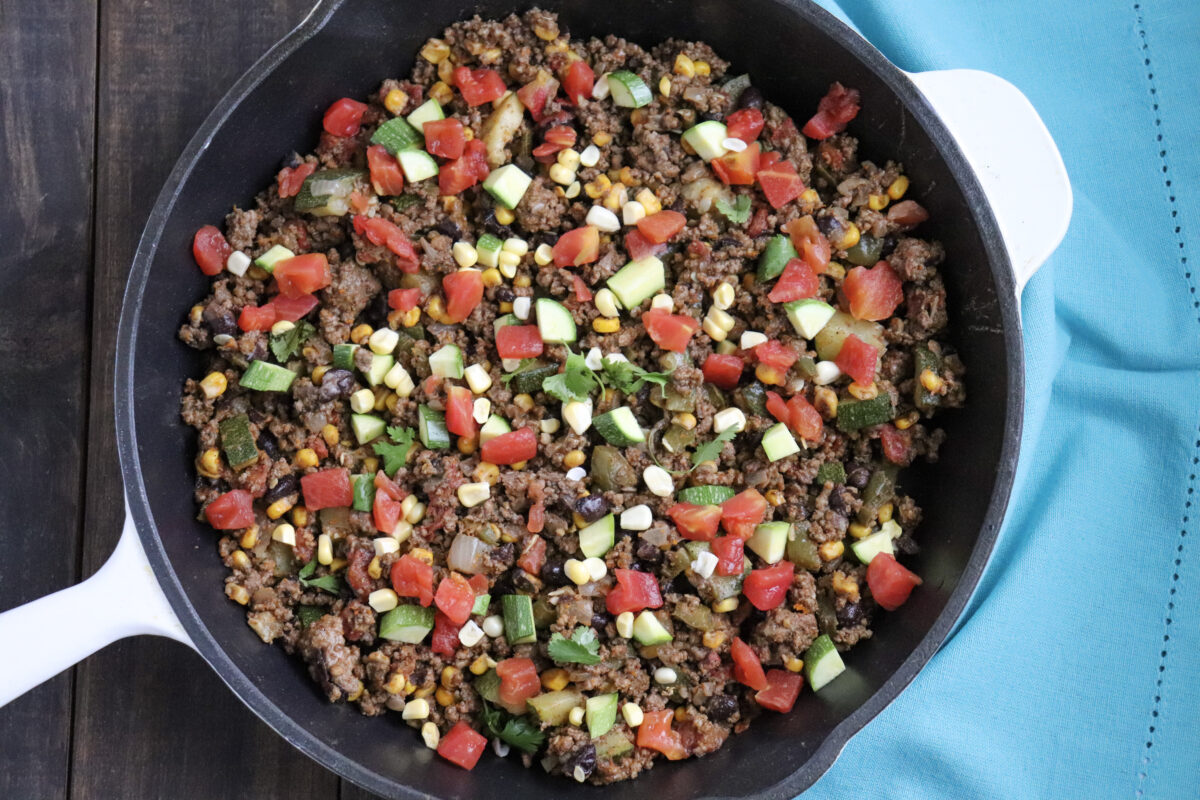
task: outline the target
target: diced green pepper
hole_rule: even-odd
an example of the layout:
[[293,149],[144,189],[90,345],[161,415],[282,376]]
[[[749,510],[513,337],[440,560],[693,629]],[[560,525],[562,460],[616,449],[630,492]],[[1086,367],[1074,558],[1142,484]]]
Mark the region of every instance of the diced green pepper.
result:
[[789,237],[782,234],[776,234],[768,243],[760,255],[757,267],[757,279],[764,282],[775,278],[782,274],[787,263],[790,259],[797,258],[798,254]]
[[914,349],[914,376],[915,380],[914,397],[914,403],[918,410],[926,414],[932,413],[940,404],[940,396],[928,391],[921,382],[920,377],[925,370],[929,370],[936,374],[942,370],[942,358],[923,345]]
[[857,515],[859,521],[864,524],[871,523],[876,519],[879,509],[895,496],[897,467],[893,465],[888,465],[876,469],[871,475],[861,494],[862,503]]
[[351,475],[353,495],[352,509],[356,511],[372,512],[376,489],[372,475]]

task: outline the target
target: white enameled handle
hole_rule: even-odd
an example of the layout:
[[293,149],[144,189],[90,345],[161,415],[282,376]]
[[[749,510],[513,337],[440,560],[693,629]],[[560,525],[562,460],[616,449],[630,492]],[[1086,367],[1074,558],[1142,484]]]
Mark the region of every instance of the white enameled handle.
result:
[[1019,89],[996,75],[976,70],[959,69],[908,73],[952,134],[979,179],[1000,228],[1012,264],[1018,298],[1028,279],[1038,270],[1063,239],[1071,218],[1073,195],[1065,166],[1053,139],[1034,107]]
[[10,656],[0,660],[0,707],[118,639],[143,634],[162,635],[193,646],[166,599],[152,570],[127,510],[122,534],[112,555],[96,573],[83,582],[0,614],[0,639]]

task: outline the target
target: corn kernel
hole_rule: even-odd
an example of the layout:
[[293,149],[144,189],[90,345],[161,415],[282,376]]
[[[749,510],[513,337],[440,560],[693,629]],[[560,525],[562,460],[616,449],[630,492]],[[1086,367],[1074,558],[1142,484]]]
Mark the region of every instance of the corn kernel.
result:
[[694,414],[690,412],[683,412],[673,416],[673,422],[686,430],[694,430],[698,422]]
[[616,318],[606,317],[601,316],[593,319],[592,324],[593,330],[599,333],[613,333],[620,330],[621,325],[620,320]]
[[820,203],[820,196],[816,190],[810,188],[801,193],[799,200],[802,205],[805,209],[810,211],[815,209]]
[[444,302],[440,296],[436,295],[427,300],[425,311],[428,315],[436,321],[441,321],[446,317],[444,306]]
[[432,696],[437,687],[433,685],[423,686],[417,689],[414,693],[415,699],[425,699]]
[[864,538],[870,534],[871,530],[870,526],[855,522],[850,524],[848,527],[848,531],[853,538],[858,539]]
[[709,309],[707,316],[709,318],[724,331],[728,333],[735,327],[736,321],[732,316],[725,311],[714,306]]
[[842,596],[851,602],[858,602],[860,598],[858,582],[839,570],[834,572],[831,579],[831,586],[837,594]]
[[329,534],[322,533],[318,538],[317,547],[317,555],[318,563],[328,566],[332,563],[333,559],[332,539]]
[[485,287],[494,287],[502,284],[503,278],[498,268],[489,268],[482,273],[482,279]]
[[469,666],[469,670],[472,674],[477,676],[482,675],[487,672],[489,668],[487,655],[481,655],[474,660]]
[[449,44],[442,40],[435,38],[430,38],[421,49],[421,56],[431,63],[438,64],[446,59],[450,54],[451,50]]
[[244,550],[236,550],[231,555],[231,563],[233,568],[244,570],[250,568],[250,559]]
[[402,113],[409,99],[405,92],[397,88],[388,91],[384,99],[384,107],[391,113],[398,116]]
[[396,695],[400,695],[404,694],[406,685],[408,683],[407,678],[403,673],[397,672],[393,672],[384,687],[385,691],[389,694]]
[[575,449],[565,454],[563,461],[564,467],[568,469],[581,466],[585,463],[586,457],[582,450]]
[[374,556],[368,566],[367,570],[369,576],[373,579],[378,580],[382,575],[382,565],[378,556]]
[[844,543],[840,540],[825,542],[818,547],[818,552],[823,561],[832,561],[842,556],[844,552]]
[[553,262],[553,249],[549,244],[543,243],[536,248],[534,255],[534,260],[537,265],[542,266],[547,266]]
[[617,214],[628,200],[628,193],[625,185],[621,182],[617,182],[609,189],[602,202],[605,208]]
[[436,100],[443,106],[447,105],[453,101],[454,95],[453,90],[446,82],[439,80],[429,89],[429,97]]
[[879,211],[887,207],[891,199],[885,194],[870,194],[868,200],[868,205],[872,210]]
[[447,58],[437,64],[437,75],[441,81],[451,85],[453,78],[454,64],[451,58]]
[[804,661],[797,657],[790,657],[785,663],[785,667],[789,672],[798,673],[802,672],[804,667]]
[[665,74],[660,80],[658,86],[660,94],[664,97],[669,97],[671,92],[671,79]]
[[739,602],[737,597],[731,597],[720,601],[713,605],[713,611],[717,613],[731,613],[737,609]]
[[266,512],[268,517],[273,520],[278,519],[284,514],[292,508],[294,502],[289,499],[283,498],[269,505]]
[[548,691],[559,691],[565,688],[569,682],[569,677],[567,671],[561,668],[555,668],[544,671],[540,677],[542,686]]
[[499,475],[499,469],[497,465],[487,462],[481,462],[474,471],[473,476],[476,482],[485,482],[493,486],[498,481]]
[[825,274],[834,280],[842,280],[845,276],[845,268],[840,262],[832,261],[826,265]]
[[708,62],[701,60],[694,61],[695,74],[699,76],[706,76],[710,75],[711,67]]
[[303,468],[311,468],[316,466],[319,462],[318,456],[314,450],[310,448],[303,448],[297,452],[295,460],[296,466]]
[[427,509],[426,504],[421,502],[417,502],[413,506],[405,515],[405,520],[412,525],[417,525],[423,520]]
[[642,204],[645,209],[647,215],[652,215],[662,210],[661,203],[655,193],[647,188],[642,188],[636,195],[635,199]]
[[200,383],[200,385],[206,398],[211,399],[221,396],[227,390],[227,379],[223,373],[214,371],[206,376]]
[[726,638],[726,634],[721,631],[707,631],[702,638],[702,644],[709,649],[718,649],[724,642]]
[[922,386],[926,391],[933,393],[937,393],[944,388],[945,382],[938,374],[928,368],[922,371],[919,379]]
[[776,489],[770,489],[765,494],[765,498],[772,507],[777,507],[783,504],[784,500],[783,493]]
[[582,726],[585,719],[585,711],[582,706],[578,706],[571,709],[568,715],[568,720],[570,724],[577,726]]
[[723,342],[729,334],[710,318],[706,316],[702,324],[703,331],[715,342]]
[[756,367],[755,374],[759,381],[766,384],[783,386],[785,382],[784,376],[781,372],[773,367],[764,364],[760,364]]
[[426,722],[422,725],[421,732],[422,738],[426,746],[432,750],[436,750],[440,742],[440,731],[434,722]]
[[511,225],[515,220],[515,215],[513,211],[501,206],[495,209],[495,215],[498,222],[502,225]]
[[729,282],[722,282],[713,293],[713,305],[719,310],[724,311],[728,309],[733,305],[736,295],[736,290]]
[[695,70],[694,63],[690,57],[681,52],[677,56],[674,62],[673,73],[690,78],[695,76]]
[[877,517],[880,523],[885,523],[892,520],[894,512],[894,505],[891,501],[881,506],[878,512]]
[[522,460],[511,465],[513,470],[520,471],[526,469],[528,465],[528,460]]
[[636,703],[628,702],[622,706],[622,715],[627,725],[631,728],[636,728],[640,726],[644,720],[644,712]]
[[846,390],[855,398],[859,400],[870,400],[878,395],[878,389],[877,384],[873,382],[865,386],[855,381],[850,383]]
[[603,317],[616,318],[619,314],[615,293],[606,287],[599,290],[596,294],[594,300],[597,309]]
[[442,707],[448,707],[454,704],[455,700],[453,694],[445,688],[438,688],[435,693],[435,699],[438,705]]
[[891,183],[887,189],[887,195],[892,200],[900,200],[905,194],[909,186],[909,179],[905,176],[901,176]]
[[534,408],[534,399],[527,393],[520,393],[513,397],[513,403],[519,407],[522,411],[528,412]]
[[553,163],[549,169],[549,176],[552,181],[564,187],[572,183],[575,179],[575,171],[560,163]]
[[427,564],[432,565],[433,559],[433,555],[428,549],[422,548],[414,548],[408,553],[415,558]]
[[[308,510],[303,506],[297,506],[292,509],[292,518],[293,524],[299,527],[305,527],[308,523]],[[368,472],[374,472],[374,470],[368,470]]]
[[364,323],[357,326],[351,331],[350,336],[352,342],[356,344],[362,344],[367,341],[374,331],[370,325]]
[[231,583],[226,585],[226,593],[229,598],[235,602],[244,606],[248,604],[250,599],[250,594],[246,588],[238,584]]
[[584,192],[590,199],[598,199],[605,195],[612,186],[611,180],[606,175],[602,174],[584,185]]
[[592,139],[593,143],[600,147],[603,147],[611,143],[613,137],[611,134],[605,131],[599,131],[593,135]]
[[340,440],[340,435],[335,425],[327,424],[322,427],[322,437],[328,446],[333,446],[338,444]]
[[452,255],[456,263],[463,268],[467,268],[474,267],[478,262],[478,250],[471,244],[464,241],[459,241],[454,244],[452,248]]
[[204,476],[210,478],[215,478],[219,477],[220,471],[220,455],[218,450],[214,448],[209,448],[200,457],[197,469]]
[[855,246],[860,240],[861,234],[857,226],[853,223],[848,223],[841,238],[837,243],[837,249],[847,250]]
[[557,24],[552,19],[545,22],[534,25],[533,29],[536,36],[540,39],[548,42],[553,41],[559,36],[559,30]]
[[336,573],[346,568],[348,563],[346,559],[334,557],[329,566],[329,571],[332,573]]
[[836,419],[838,411],[838,399],[836,393],[827,386],[819,386],[814,389],[814,400],[813,405],[823,418],[827,420]]
[[464,455],[470,455],[474,453],[478,446],[478,438],[474,436],[459,436],[457,443],[457,448],[460,453]]
[[907,414],[894,420],[895,427],[899,430],[906,430],[912,427],[919,419],[919,413],[915,411]]

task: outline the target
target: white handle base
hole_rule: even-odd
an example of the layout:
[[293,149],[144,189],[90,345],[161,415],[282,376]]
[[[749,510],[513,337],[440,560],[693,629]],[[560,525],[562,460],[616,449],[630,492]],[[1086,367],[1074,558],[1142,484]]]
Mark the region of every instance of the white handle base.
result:
[[1018,298],[1026,282],[1046,260],[1062,240],[1068,228],[1073,204],[1072,190],[1063,161],[1045,125],[1028,99],[1014,86],[998,76],[982,71],[959,69],[908,74],[942,119],[976,173],[996,218],[1012,262]]
[[123,532],[112,555],[94,575],[81,583],[0,614],[0,638],[10,656],[0,660],[0,707],[117,639],[142,634],[160,635],[193,646],[162,592],[148,562],[127,510]]

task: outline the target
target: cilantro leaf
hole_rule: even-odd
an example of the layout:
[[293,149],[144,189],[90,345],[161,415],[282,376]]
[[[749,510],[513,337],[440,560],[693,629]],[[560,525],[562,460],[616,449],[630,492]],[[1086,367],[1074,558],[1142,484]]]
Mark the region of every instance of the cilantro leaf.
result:
[[320,619],[326,613],[326,609],[316,606],[301,605],[297,607],[296,614],[302,626],[306,628],[314,622]]
[[523,358],[520,362],[517,369],[501,377],[502,383],[506,386],[519,374],[523,372],[528,368],[537,364],[537,360],[533,358]]
[[750,214],[751,201],[748,195],[740,195],[732,205],[727,202],[723,199],[718,199],[715,204],[716,209],[730,222],[736,224],[743,224],[748,221]]
[[706,461],[714,460],[719,457],[725,443],[733,439],[736,435],[737,431],[732,427],[725,429],[712,440],[698,447],[692,456],[693,469]]
[[533,753],[539,749],[545,740],[545,734],[525,716],[512,716],[498,708],[494,708],[484,700],[481,704],[480,718],[487,733],[524,752]]
[[302,320],[284,333],[270,336],[270,347],[278,362],[283,363],[300,351],[304,342],[316,332],[314,326]]
[[591,392],[603,386],[602,379],[587,365],[585,355],[570,353],[567,359],[564,372],[549,376],[543,380],[542,387],[543,391],[564,403],[574,401],[586,401]]
[[389,477],[393,476],[406,462],[410,450],[414,443],[416,432],[412,427],[387,426],[387,435],[394,443],[380,440],[374,443],[372,448],[376,454],[384,458],[384,471]]
[[339,578],[333,574],[312,578],[317,566],[317,560],[313,559],[302,567],[297,575],[303,588],[313,588],[322,590],[332,594],[339,594],[341,586]]
[[656,383],[665,387],[671,373],[655,372],[649,372],[639,366],[626,361],[612,360],[606,357],[603,361],[603,372],[606,378],[617,388],[626,394],[632,394],[638,391],[644,383]]
[[595,632],[590,628],[580,626],[575,629],[569,640],[558,633],[553,634],[548,644],[548,654],[554,661],[562,663],[579,663],[587,665],[593,665],[600,662],[599,651],[599,643],[596,638]]

